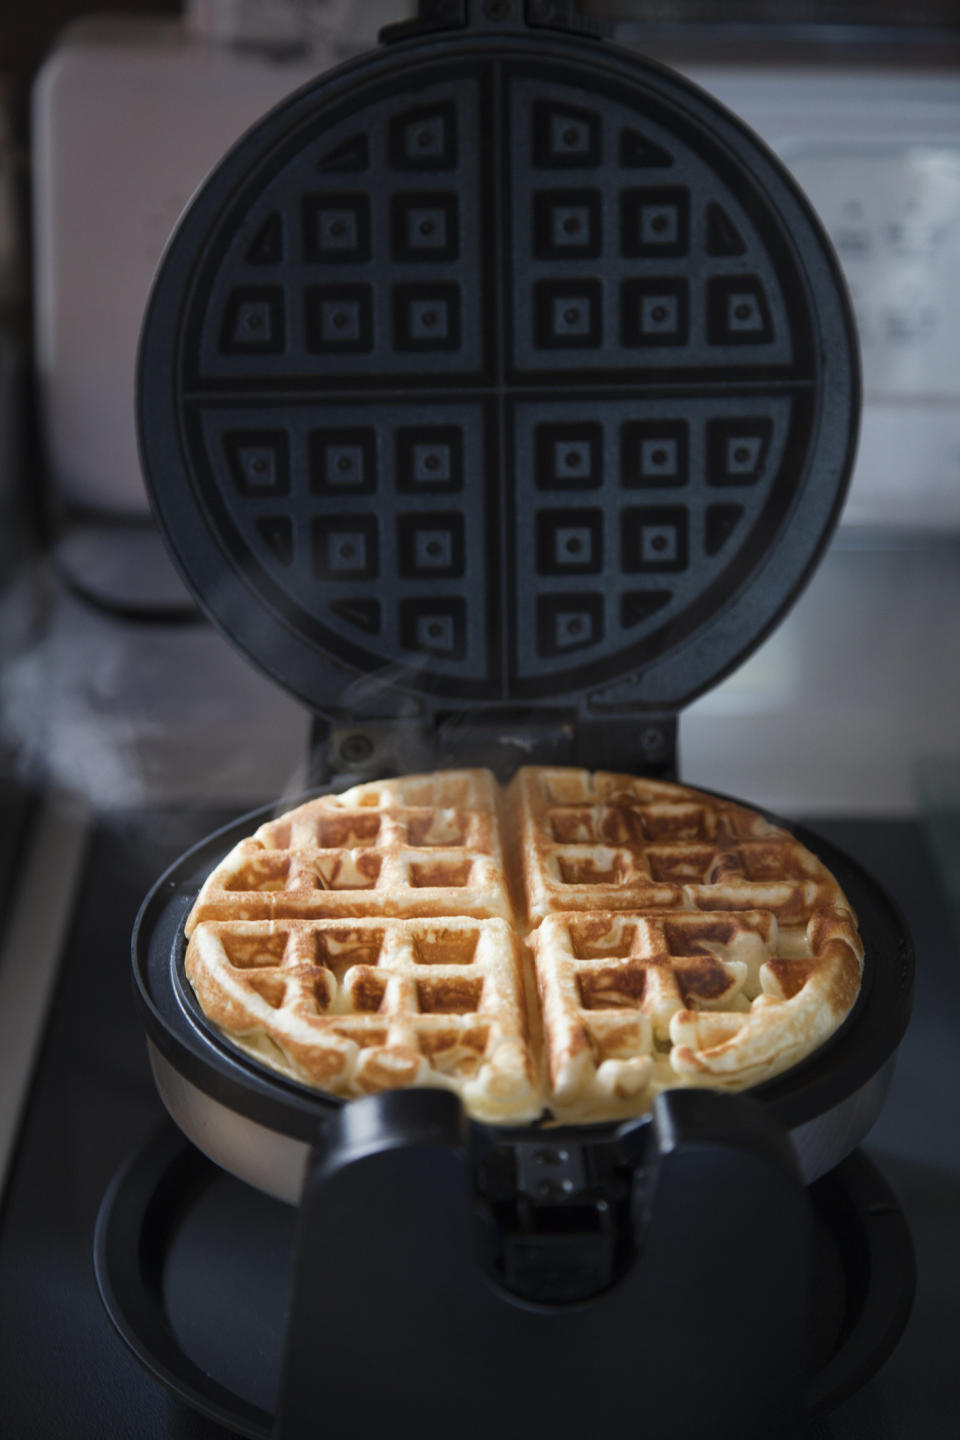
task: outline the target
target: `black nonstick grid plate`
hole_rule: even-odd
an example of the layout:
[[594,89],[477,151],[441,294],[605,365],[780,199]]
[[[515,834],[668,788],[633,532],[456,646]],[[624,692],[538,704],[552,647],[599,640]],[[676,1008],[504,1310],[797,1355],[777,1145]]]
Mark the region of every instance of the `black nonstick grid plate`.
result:
[[219,166],[184,217],[161,266],[144,327],[139,380],[142,459],[156,509],[174,555],[204,608],[254,661],[320,713],[348,708],[351,682],[374,676],[409,711],[564,706],[592,716],[678,707],[721,677],[763,638],[804,584],[836,521],[853,458],[858,402],[856,345],[841,276],[814,215],[782,167],[740,123],[675,74],[601,41],[527,26],[517,5],[469,6],[469,25],[414,34],[323,76],[260,122]]

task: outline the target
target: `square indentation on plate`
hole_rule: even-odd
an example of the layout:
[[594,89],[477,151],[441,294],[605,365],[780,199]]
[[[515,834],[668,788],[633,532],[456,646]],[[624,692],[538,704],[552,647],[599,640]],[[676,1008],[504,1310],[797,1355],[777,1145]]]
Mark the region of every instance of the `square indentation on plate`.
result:
[[602,568],[603,552],[603,512],[598,509],[565,509],[542,511],[536,517],[536,550],[537,572],[542,575],[599,573]]
[[733,486],[754,484],[763,476],[773,434],[773,424],[769,416],[711,420],[707,426],[707,483],[711,485]]
[[220,349],[226,355],[249,354],[282,354],[286,344],[286,332],[283,288],[279,286],[249,286],[232,289],[227,302],[221,327]]
[[541,348],[596,348],[602,343],[602,286],[599,280],[544,281],[535,285],[534,302],[534,314],[535,344]]
[[453,492],[463,488],[463,434],[458,427],[419,427],[399,428],[396,438],[396,465],[397,487],[402,492],[430,493]]
[[603,430],[601,424],[588,422],[577,424],[558,423],[537,425],[535,435],[536,487],[547,490],[599,488],[603,481]]
[[540,596],[537,603],[537,646],[540,655],[550,658],[597,644],[603,639],[603,595],[591,593],[575,594]]
[[289,440],[287,433],[282,430],[232,431],[224,435],[224,445],[231,475],[238,492],[243,495],[258,496],[284,496],[290,493]]
[[555,190],[536,192],[533,203],[534,254],[540,259],[578,259],[598,257],[602,251],[602,193],[598,190]]
[[389,137],[390,164],[395,168],[406,170],[434,170],[451,169],[456,166],[458,148],[456,108],[452,101],[405,111],[390,122]]
[[421,598],[401,600],[399,610],[401,644],[405,649],[424,652],[448,659],[462,659],[466,652],[466,603],[461,597],[435,599]]
[[762,282],[757,276],[734,275],[717,277],[707,282],[707,330],[709,343],[717,345],[749,345],[771,343],[774,338],[774,329]]
[[557,168],[578,167],[596,167],[601,162],[602,146],[602,132],[599,116],[589,111],[574,107],[563,106],[551,101],[540,101],[533,106],[532,145],[534,164],[539,167]]
[[621,565],[624,572],[678,572],[686,569],[688,559],[687,512],[683,507],[639,507],[624,509],[622,516],[621,541]]
[[375,579],[379,572],[378,533],[376,517],[361,515],[340,515],[335,517],[318,517],[313,520],[311,530],[313,573],[318,579],[333,580]]
[[303,198],[301,211],[303,258],[308,263],[326,262],[345,263],[366,261],[370,259],[370,202],[367,194],[350,194],[308,195]]
[[621,287],[621,343],[628,348],[686,345],[689,336],[689,298],[688,281],[684,278],[626,280]]
[[457,350],[461,342],[460,291],[456,284],[434,284],[430,285],[397,285],[393,293],[393,310],[394,344],[397,349],[406,351]]
[[463,575],[465,566],[465,545],[463,516],[459,512],[438,513],[405,514],[398,517],[398,540],[399,572],[401,578],[452,578]]
[[375,491],[377,482],[376,463],[376,432],[371,428],[311,430],[308,441],[310,488],[313,493],[340,495],[371,493]]
[[686,484],[688,477],[688,435],[686,421],[655,420],[624,423],[621,429],[620,471],[622,484],[626,487],[678,487]]
[[455,260],[459,254],[458,198],[456,194],[434,193],[404,193],[393,197],[391,204],[391,218],[393,259],[403,262]]
[[372,294],[369,286],[311,286],[306,288],[306,345],[311,353],[356,353],[370,351],[373,345],[373,325]]
[[621,197],[621,229],[620,234],[621,254],[629,258],[683,257],[689,250],[689,192],[681,187],[651,187],[624,190]]

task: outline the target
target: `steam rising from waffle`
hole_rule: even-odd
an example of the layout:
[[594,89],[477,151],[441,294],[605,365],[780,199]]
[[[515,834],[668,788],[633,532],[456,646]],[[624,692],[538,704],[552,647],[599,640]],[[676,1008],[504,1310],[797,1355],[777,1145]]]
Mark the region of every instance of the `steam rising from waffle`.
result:
[[748,809],[681,786],[604,772],[532,767],[520,770],[505,792],[485,770],[448,771],[362,784],[338,796],[321,796],[265,825],[231,851],[203,885],[187,923],[186,971],[207,1018],[241,1049],[299,1081],[348,1098],[395,1086],[434,1085],[455,1090],[476,1119],[519,1124],[545,1115],[577,1123],[640,1114],[667,1087],[692,1084],[739,1090],[780,1073],[821,1045],[849,1013],[859,991],[863,952],[850,904],[824,865],[790,835]]

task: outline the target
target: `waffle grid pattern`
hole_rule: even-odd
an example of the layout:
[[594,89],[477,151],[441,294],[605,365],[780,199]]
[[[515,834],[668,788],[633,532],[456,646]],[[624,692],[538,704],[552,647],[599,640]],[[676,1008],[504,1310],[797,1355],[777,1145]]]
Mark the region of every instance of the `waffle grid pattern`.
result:
[[199,895],[189,922],[233,918],[276,919],[312,916],[452,915],[513,917],[502,863],[493,779],[482,772],[449,772],[430,787],[408,778],[406,783],[361,786],[343,796],[310,803],[259,829],[256,835],[239,843],[209,878]]
[[[739,587],[761,557],[750,537],[778,493],[795,488],[802,468],[805,397],[814,378],[809,318],[782,265],[782,222],[743,162],[730,177],[672,106],[628,91],[545,60],[542,53],[511,63],[492,60],[416,68],[386,101],[379,85],[357,87],[348,107],[318,126],[316,114],[245,176],[242,204],[226,207],[209,239],[209,282],[196,286],[183,384],[189,395],[188,442],[196,482],[231,522],[224,529],[244,568],[281,593],[293,616],[322,626],[324,648],[350,659],[409,665],[428,656],[433,684],[500,698],[507,687],[542,689],[584,662],[604,669],[643,640],[658,647],[664,622],[690,627],[690,606],[708,589]],[[485,620],[493,600],[520,602],[514,654],[504,653]],[[490,222],[510,194],[508,237]],[[539,516],[532,563],[524,532],[532,512]],[[490,517],[514,514],[512,535]]]
[[738,1089],[778,1074],[824,1040],[849,1010],[859,988],[862,947],[845,896],[820,861],[786,833],[744,807],[681,787],[600,772],[525,769],[513,783],[514,826],[523,839],[521,855],[543,1019],[552,1113],[567,1120],[631,1114],[669,1085],[704,1083]]
[[187,955],[187,973],[202,1003],[217,1006],[226,1028],[237,1027],[233,1038],[257,1057],[332,1093],[355,1095],[388,1088],[426,1083],[458,1089],[474,1113],[496,1120],[501,1110],[540,1112],[527,1052],[524,1008],[515,938],[506,922],[498,918],[474,921],[450,916],[439,923],[423,920],[332,920],[208,923],[199,926]]
[[235,848],[203,885],[188,922],[187,973],[208,1016],[249,1053],[318,1088],[350,1096],[397,1085],[437,1084],[456,1089],[478,1119],[525,1121],[549,1109],[557,1119],[581,1121],[637,1114],[670,1084],[707,1084],[739,1089],[778,1073],[822,1042],[849,1012],[859,988],[862,950],[849,904],[823,864],[788,834],[742,806],[673,785],[583,770],[522,769],[502,797],[487,771],[455,771],[359,786],[341,796],[321,797],[265,825]]

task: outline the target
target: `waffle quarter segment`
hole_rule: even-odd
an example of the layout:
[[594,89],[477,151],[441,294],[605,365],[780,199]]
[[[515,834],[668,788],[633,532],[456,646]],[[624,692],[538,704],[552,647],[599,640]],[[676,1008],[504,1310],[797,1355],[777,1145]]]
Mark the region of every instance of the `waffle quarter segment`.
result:
[[469,1111],[481,1120],[522,1122],[540,1115],[542,1103],[531,1057],[521,955],[514,932],[503,919],[440,918],[199,922],[190,938],[184,967],[206,1015],[245,1051],[296,1079],[337,1095],[352,1097],[399,1086],[437,1086],[457,1091]]
[[821,912],[810,920],[802,946],[791,936],[783,946],[775,917],[766,909],[708,913],[677,910],[672,913],[568,913],[548,916],[533,934],[553,1113],[563,1120],[614,1118],[646,1110],[659,1092],[674,1085],[702,1084],[737,1089],[771,1078],[799,1060],[830,1034],[852,1005],[859,985],[862,953],[854,926],[844,912]]
[[850,910],[839,886],[818,859],[787,832],[743,806],[675,785],[605,772],[529,767],[518,772],[510,787],[512,826],[517,839],[516,862],[522,870],[530,923],[533,928],[548,914],[574,910],[689,909],[708,911],[766,909],[801,939],[809,917],[824,907]]
[[235,846],[204,883],[187,923],[188,937],[200,920],[462,915],[513,917],[500,848],[495,781],[487,771],[466,770],[361,784],[338,796],[321,796],[265,825]]

